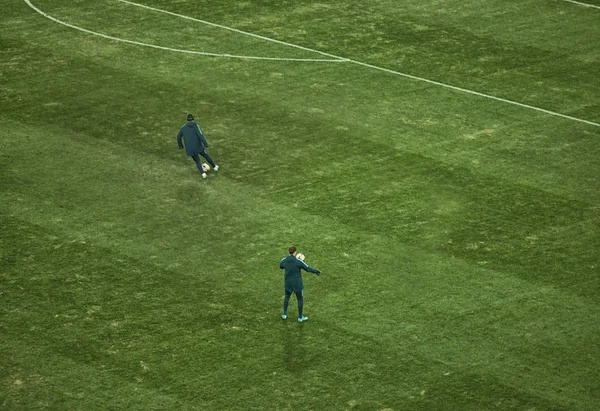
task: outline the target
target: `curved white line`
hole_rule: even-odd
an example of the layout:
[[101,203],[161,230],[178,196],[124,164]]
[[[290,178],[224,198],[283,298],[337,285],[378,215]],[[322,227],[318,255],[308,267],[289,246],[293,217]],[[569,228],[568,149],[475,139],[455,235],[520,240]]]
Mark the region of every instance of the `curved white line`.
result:
[[600,127],[600,123],[590,121],[529,105],[467,89],[408,74],[362,62],[341,57],[293,44],[277,40],[232,28],[174,13],[131,2],[126,0],[118,0],[118,1],[132,5],[210,25],[242,34],[304,50],[328,56],[333,59],[291,59],[247,56],[238,56],[226,54],[220,54],[192,51],[159,46],[122,39],[98,33],[63,22],[45,13],[36,7],[28,0],[24,0],[30,7],[40,14],[49,19],[58,23],[74,29],[98,36],[117,41],[165,50],[193,54],[221,57],[226,57],[246,59],[285,61],[308,61],[313,62],[317,61],[330,62],[348,62],[396,75],[473,95],[529,109],[547,114],[590,125]]
[[177,17],[182,18],[201,23],[222,29],[257,38],[263,40],[280,44],[290,47],[296,48],[313,53],[316,53],[330,57],[337,60],[347,61],[347,59],[337,56],[291,43],[286,42],[266,37],[237,29],[203,20],[191,17],[156,8],[141,4],[136,3],[126,0],[117,0],[117,1],[146,9],[165,14],[168,14]]
[[43,16],[55,22],[70,28],[83,32],[111,40],[147,47],[163,50],[191,54],[202,55],[216,57],[222,57],[255,60],[287,61],[298,62],[346,62],[349,60],[340,58],[330,59],[289,58],[265,57],[253,56],[249,56],[203,52],[181,49],[167,47],[134,41],[120,38],[96,32],[70,24],[53,17],[38,8],[29,1],[31,0],[24,0],[28,6]]
[[600,123],[598,123],[555,112],[526,104],[498,97],[467,89],[408,74],[381,67],[366,63],[342,57],[297,45],[269,38],[240,30],[179,14],[159,9],[125,0],[118,0],[120,2],[147,9],[198,22],[234,32],[272,42],[274,42],[292,47],[299,48],[303,50],[322,54],[341,61],[345,61],[364,66],[373,69],[382,71],[414,80],[424,82],[438,86],[470,94],[529,109],[555,116],[583,123],[594,126],[600,127]]

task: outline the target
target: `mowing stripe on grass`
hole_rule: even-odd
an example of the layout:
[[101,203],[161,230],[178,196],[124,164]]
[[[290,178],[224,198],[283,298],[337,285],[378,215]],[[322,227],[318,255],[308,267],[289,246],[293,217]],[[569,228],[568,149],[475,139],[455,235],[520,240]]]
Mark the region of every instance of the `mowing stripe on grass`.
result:
[[98,33],[69,24],[52,17],[33,5],[30,0],[24,0],[30,7],[40,14],[49,19],[65,26],[91,34],[118,41],[170,51],[218,57],[224,57],[248,59],[284,61],[329,62],[349,62],[369,68],[438,86],[473,95],[498,101],[504,103],[514,105],[558,117],[598,127],[600,127],[600,123],[594,122],[511,100],[455,86],[393,70],[367,63],[342,57],[282,41],[258,35],[222,25],[167,11],[136,3],[126,0],[117,0],[117,1],[139,7],[166,14],[198,22],[263,40],[280,44],[331,57],[333,59],[297,59],[266,57],[246,56],[238,56],[227,54],[220,54],[185,50],[153,45],[119,38]]
[[362,62],[327,53],[263,36],[258,35],[233,28],[218,24],[213,23],[187,16],[159,9],[125,0],[117,0],[120,2],[183,18],[231,31],[241,34],[254,37],[262,40],[274,42],[296,48],[325,55],[343,61],[347,61],[370,68],[386,72],[415,80],[420,81],[466,93],[522,107],[571,120],[581,122],[595,126],[600,127],[600,123],[596,123],[588,120],[582,119],[533,106],[502,98],[467,89],[404,73]]
[[353,60],[349,60],[349,62],[389,73],[439,86],[474,95],[514,105],[567,119],[588,124],[594,126],[600,127],[600,123],[596,123],[588,120],[582,119],[548,110],[534,106],[502,98],[463,88],[419,77],[385,68],[366,63]]
[[314,53],[316,53],[333,58],[336,61],[347,61],[347,59],[324,52],[308,48],[298,45],[278,40],[263,36],[226,26],[191,17],[160,9],[155,8],[125,0],[116,0],[118,1],[135,6],[170,15],[190,20],[226,30],[253,37],[262,40],[276,43]]
[[[92,31],[60,20],[44,12],[31,3],[30,0],[24,0],[29,7],[45,17],[55,22],[70,28],[90,34],[112,40],[141,46],[154,48],[168,51],[216,57],[223,57],[254,60],[292,61],[297,62],[345,62],[348,60],[339,58],[329,59],[292,58],[265,57],[236,55],[228,54],[223,54],[195,51],[168,47],[139,42],[112,36]],[[201,21],[202,23],[211,24],[211,23]],[[167,13],[172,14],[174,13],[164,12]],[[177,15],[180,17],[187,17]]]

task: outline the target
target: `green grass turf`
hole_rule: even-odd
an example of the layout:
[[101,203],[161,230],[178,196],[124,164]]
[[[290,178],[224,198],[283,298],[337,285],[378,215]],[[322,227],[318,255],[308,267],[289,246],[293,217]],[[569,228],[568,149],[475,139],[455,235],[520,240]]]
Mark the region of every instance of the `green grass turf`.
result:
[[[599,236],[600,62],[600,4],[588,7],[564,1],[334,1],[264,1],[230,2],[144,0],[141,4],[305,47],[297,48],[117,1],[32,0],[32,4],[57,20],[105,35],[189,51],[294,59],[328,58],[308,48],[355,61],[317,62],[247,60],[186,54],[114,41],[61,25],[35,12],[24,0],[0,0],[0,351],[0,408],[10,410],[190,409],[537,410],[594,410],[600,408],[599,359]],[[288,321],[281,321],[282,277],[277,262],[294,243],[324,275],[305,275],[307,324],[296,324],[293,298]],[[202,181],[191,160],[177,149],[175,136],[188,111],[195,114],[223,171]],[[529,108],[383,71],[379,67],[534,107]]]

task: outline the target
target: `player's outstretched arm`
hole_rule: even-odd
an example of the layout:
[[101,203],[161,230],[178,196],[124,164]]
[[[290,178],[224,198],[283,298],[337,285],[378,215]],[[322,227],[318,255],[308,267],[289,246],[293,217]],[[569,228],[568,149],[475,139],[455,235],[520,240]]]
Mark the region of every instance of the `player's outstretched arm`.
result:
[[320,276],[320,271],[310,266],[304,262],[299,260],[301,263],[301,268],[302,268],[308,272],[314,273]]

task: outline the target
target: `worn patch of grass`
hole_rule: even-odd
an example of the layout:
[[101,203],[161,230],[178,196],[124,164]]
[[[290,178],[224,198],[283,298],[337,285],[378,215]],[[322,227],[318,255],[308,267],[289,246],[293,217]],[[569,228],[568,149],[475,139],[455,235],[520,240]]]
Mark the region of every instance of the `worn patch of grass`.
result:
[[[33,11],[25,2],[0,0],[0,211],[1,407],[8,409],[322,409],[591,410],[598,407],[598,260],[598,126],[348,62],[323,63],[241,60],[190,55],[117,42],[62,26]],[[142,4],[409,74],[598,123],[598,54],[588,39],[597,37],[596,10],[569,3],[441,2],[350,2],[326,4],[305,0],[292,2],[146,2]],[[291,58],[322,58],[320,54],[118,2],[33,0],[35,6],[72,25],[140,42],[199,51]],[[280,320],[282,281],[278,261],[294,243],[324,275],[305,275],[307,324],[295,323],[295,299],[287,321]],[[202,181],[192,161],[177,149],[175,136],[188,111],[197,115],[221,171]]]

